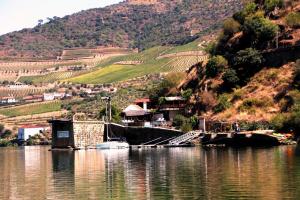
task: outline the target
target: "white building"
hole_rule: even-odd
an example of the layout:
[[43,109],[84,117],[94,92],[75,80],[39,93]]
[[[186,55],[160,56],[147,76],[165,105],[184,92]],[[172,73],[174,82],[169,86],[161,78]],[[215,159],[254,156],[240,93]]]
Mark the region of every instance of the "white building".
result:
[[64,93],[44,93],[43,96],[44,101],[51,101],[57,99],[62,99],[64,98],[66,94]]
[[30,136],[33,136],[41,133],[47,130],[47,127],[37,126],[23,126],[18,129],[18,140],[25,140],[29,139]]
[[43,96],[44,101],[50,101],[54,100],[54,94],[52,93],[44,93]]
[[30,86],[19,82],[16,82],[15,84],[7,86],[12,89],[18,89],[27,88]]
[[0,98],[0,103],[3,104],[12,104],[17,102],[17,100],[13,97],[4,97]]

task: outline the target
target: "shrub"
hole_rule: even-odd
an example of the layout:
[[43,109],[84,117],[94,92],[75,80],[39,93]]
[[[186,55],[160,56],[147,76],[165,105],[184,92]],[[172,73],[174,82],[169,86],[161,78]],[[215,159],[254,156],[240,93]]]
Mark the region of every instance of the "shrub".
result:
[[239,111],[247,111],[251,110],[251,108],[255,107],[260,108],[267,107],[273,104],[272,103],[272,102],[270,98],[266,97],[259,99],[253,98],[249,98],[245,100],[244,101],[240,107],[239,106]]
[[158,100],[158,99],[160,96],[164,96],[168,93],[169,93],[171,89],[176,87],[184,77],[185,74],[183,73],[179,73],[173,72],[175,73],[169,73],[164,79],[157,87],[151,89],[153,90],[149,91],[149,95],[151,99]]
[[204,50],[205,52],[210,54],[211,55],[215,55],[216,54],[216,50],[217,44],[214,42],[210,42],[205,48]]
[[300,13],[298,12],[293,12],[289,13],[286,17],[285,20],[288,26],[295,28],[300,27]]
[[175,116],[173,120],[173,126],[177,128],[180,128],[187,120],[187,118],[182,115],[179,114]]
[[12,146],[12,144],[9,140],[1,139],[0,140],[0,147],[3,147]]
[[218,55],[219,56],[214,56],[211,58],[209,60],[206,66],[206,74],[207,76],[212,78],[216,77],[219,73],[221,73],[228,64],[227,60],[222,56]]
[[[112,104],[111,109],[112,121],[117,123],[121,121],[121,111],[117,106],[113,105]],[[97,118],[102,119],[102,117],[106,115],[106,108],[104,108],[100,111],[99,116],[99,117]]]
[[184,132],[188,132],[192,130],[193,130],[193,128],[197,122],[197,118],[196,120],[195,117],[188,118],[184,116],[179,114],[180,115],[176,115],[173,120],[173,126],[174,126],[178,129],[182,130]]
[[186,133],[193,130],[192,125],[191,123],[187,122],[186,122],[179,128],[183,131],[182,132]]
[[6,130],[2,133],[1,138],[8,138],[12,136],[12,131],[8,130]]
[[284,130],[287,123],[287,119],[288,119],[287,115],[281,114],[281,113],[272,118],[270,123],[271,123],[272,128],[276,130],[277,131],[282,131]]
[[245,92],[244,91],[240,89],[236,89],[233,94],[233,96],[231,100],[233,102],[234,102],[238,100],[242,99],[242,97],[243,97]]
[[255,49],[251,48],[248,48],[244,50],[240,50],[239,53],[238,51],[234,59],[233,63],[236,68],[241,68],[245,77],[249,77],[250,76],[254,73],[256,73],[258,69],[259,69],[263,62],[263,57],[259,51]]
[[248,16],[251,15],[255,13],[257,9],[257,4],[256,4],[253,2],[249,3],[248,3],[243,10],[243,13],[246,15],[244,16]]
[[189,97],[191,97],[193,93],[192,89],[186,89],[188,90],[184,90],[181,95],[183,98],[187,100],[191,98]]
[[272,40],[275,37],[278,30],[278,26],[267,19],[263,17],[259,14],[257,15],[251,16],[246,18],[244,25],[244,30],[246,34],[252,37],[252,42],[255,44]]
[[237,86],[237,85],[240,80],[238,76],[237,75],[236,71],[233,69],[228,69],[224,74],[222,78],[222,79],[224,83],[223,83],[225,87],[230,89]]
[[232,105],[230,101],[229,100],[228,95],[224,94],[222,95],[220,95],[218,99],[218,103],[216,107],[214,108],[214,112],[218,113],[223,111],[227,109]]
[[277,7],[281,8],[283,5],[283,0],[265,0],[264,4],[264,8],[267,12],[271,12],[272,11]]
[[233,19],[234,18],[230,18],[226,20],[225,21],[223,25],[223,28],[224,34],[228,35],[232,35],[240,31],[241,27],[240,23]]

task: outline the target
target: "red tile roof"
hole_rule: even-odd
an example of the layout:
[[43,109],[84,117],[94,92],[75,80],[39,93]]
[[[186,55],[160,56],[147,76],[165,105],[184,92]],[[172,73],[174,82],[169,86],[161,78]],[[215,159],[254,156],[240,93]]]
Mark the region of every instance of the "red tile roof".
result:
[[133,103],[145,103],[143,102],[147,103],[151,102],[149,98],[140,98],[142,99],[138,99]]

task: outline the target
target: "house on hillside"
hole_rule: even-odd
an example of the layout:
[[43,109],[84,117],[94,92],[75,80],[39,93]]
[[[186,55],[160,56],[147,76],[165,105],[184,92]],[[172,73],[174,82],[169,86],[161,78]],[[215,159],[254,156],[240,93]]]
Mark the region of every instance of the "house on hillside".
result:
[[139,99],[136,99],[134,103],[139,106],[141,107],[146,111],[149,109],[151,109],[151,100],[148,98],[143,98]]
[[132,126],[150,126],[151,117],[151,113],[150,113],[146,110],[145,110],[141,107],[137,105],[130,105],[122,111],[121,115],[123,119],[122,121],[125,125]]
[[18,82],[17,82],[12,85],[7,86],[12,89],[18,89],[27,88],[30,86],[25,84]]
[[0,104],[13,104],[19,102],[13,97],[1,97],[0,100]]
[[44,93],[43,96],[43,100],[46,101],[50,101],[63,99],[66,95],[65,93],[58,93],[54,92],[56,93]]
[[173,96],[175,97],[164,97],[164,101],[159,105],[159,112],[163,113],[164,114],[164,118],[168,121],[173,121],[174,117],[179,114],[183,114],[185,111],[186,105],[186,101],[183,97],[177,96]]
[[33,126],[29,125],[27,126],[23,126],[18,129],[18,140],[25,141],[27,140],[32,136],[40,134],[50,129],[48,128],[50,127],[40,126]]
[[44,97],[43,95],[30,95],[32,96],[27,96],[23,97],[23,101],[27,103],[42,102]]

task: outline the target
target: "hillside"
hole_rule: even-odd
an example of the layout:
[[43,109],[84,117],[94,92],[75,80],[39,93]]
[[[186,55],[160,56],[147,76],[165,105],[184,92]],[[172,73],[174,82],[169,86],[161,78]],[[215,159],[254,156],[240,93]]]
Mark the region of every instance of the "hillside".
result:
[[209,37],[202,37],[194,41],[184,45],[174,46],[157,46],[138,53],[132,53],[128,55],[111,57],[105,59],[99,60],[95,68],[89,70],[74,72],[55,72],[44,75],[24,76],[17,80],[22,82],[45,83],[52,83],[56,81],[78,83],[112,83],[131,79],[147,75],[172,72],[184,72],[195,64],[208,58],[205,49],[214,36]]
[[300,65],[300,1],[285,2],[278,0],[272,0],[270,1],[255,1],[258,3],[250,3],[242,10],[234,14],[232,18],[225,20],[222,31],[215,43],[210,49],[210,59],[206,62],[192,67],[186,75],[188,77],[180,83],[174,93],[174,88],[170,88],[169,93],[175,95],[189,94],[189,106],[194,114],[206,117],[207,119],[215,121],[225,121],[229,122],[244,121],[250,122],[257,126],[265,124],[272,124],[271,128],[274,128],[280,131],[300,130],[299,123],[299,113],[300,93],[299,89]]
[[243,1],[237,0],[220,0],[216,1],[208,0],[157,0],[155,1],[127,1],[114,5],[103,8],[97,8],[84,11],[61,18],[57,17],[48,18],[47,22],[41,22],[35,27],[31,29],[25,29],[7,34],[0,37],[0,57],[3,59],[8,57],[19,58],[33,57],[40,58],[56,58],[56,56],[60,56],[63,49],[70,48],[81,47],[94,48],[98,46],[113,46],[146,49],[157,45],[174,44],[182,44],[192,40],[203,34],[213,31],[219,26],[223,19],[231,15],[242,7]]

